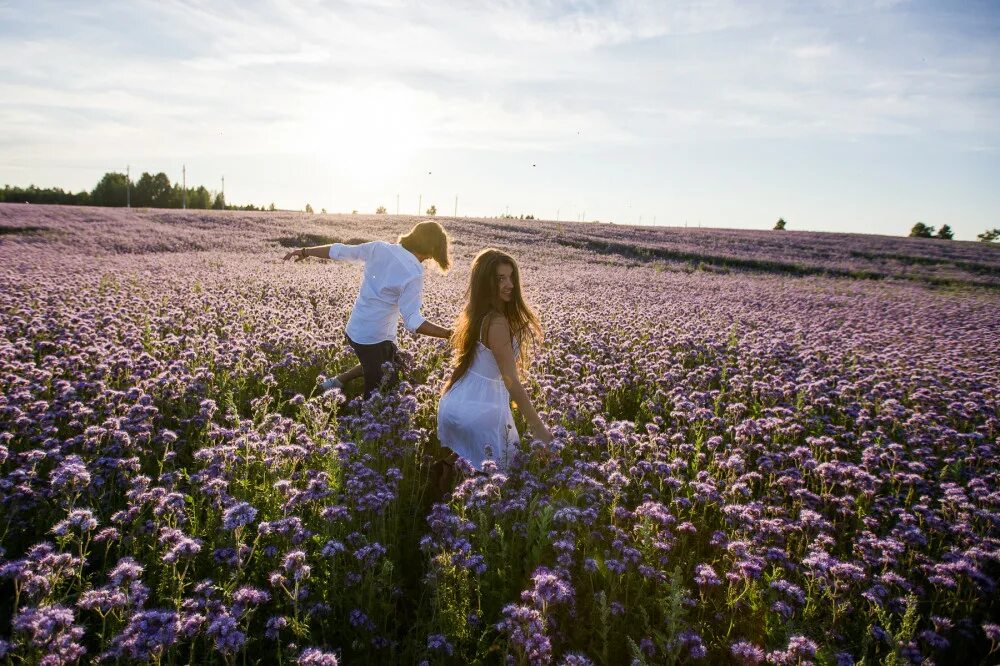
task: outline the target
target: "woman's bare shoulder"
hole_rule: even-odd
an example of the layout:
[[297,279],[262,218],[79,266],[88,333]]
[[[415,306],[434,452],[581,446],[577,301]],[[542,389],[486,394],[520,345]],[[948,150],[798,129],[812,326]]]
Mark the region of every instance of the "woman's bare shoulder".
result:
[[486,345],[493,349],[496,345],[510,344],[510,339],[511,329],[507,318],[500,314],[495,312],[491,312],[486,317],[486,322],[485,326],[486,332]]
[[490,332],[499,331],[509,332],[511,329],[509,322],[506,317],[499,313],[495,312],[491,312],[486,315],[486,319]]

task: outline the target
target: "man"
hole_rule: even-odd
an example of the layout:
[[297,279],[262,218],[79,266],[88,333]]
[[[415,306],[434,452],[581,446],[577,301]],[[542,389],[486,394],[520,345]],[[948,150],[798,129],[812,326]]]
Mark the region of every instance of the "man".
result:
[[345,332],[348,342],[359,359],[359,364],[322,384],[323,390],[342,389],[347,382],[360,376],[364,377],[364,397],[368,398],[382,381],[384,362],[395,363],[398,349],[396,334],[399,317],[403,317],[403,324],[410,332],[446,339],[451,337],[452,331],[424,319],[420,314],[424,273],[423,260],[432,259],[446,272],[450,265],[448,235],[438,222],[420,222],[394,243],[377,241],[355,245],[335,244],[298,249],[288,252],[283,258],[299,261],[311,257],[365,262],[364,277]]

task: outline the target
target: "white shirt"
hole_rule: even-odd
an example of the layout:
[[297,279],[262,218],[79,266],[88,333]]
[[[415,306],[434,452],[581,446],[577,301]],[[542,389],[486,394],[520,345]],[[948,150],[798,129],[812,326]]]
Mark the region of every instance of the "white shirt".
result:
[[375,241],[358,245],[332,244],[329,251],[330,258],[334,259],[365,262],[364,275],[357,299],[346,328],[347,335],[355,342],[361,344],[375,344],[385,341],[397,342],[397,326],[400,314],[407,330],[414,333],[425,320],[420,313],[423,282],[423,266],[412,253],[397,244]]

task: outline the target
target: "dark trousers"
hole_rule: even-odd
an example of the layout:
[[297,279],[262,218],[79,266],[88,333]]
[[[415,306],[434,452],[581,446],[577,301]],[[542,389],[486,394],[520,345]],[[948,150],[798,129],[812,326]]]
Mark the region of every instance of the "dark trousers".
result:
[[395,369],[397,365],[397,347],[390,340],[374,344],[362,344],[354,342],[350,337],[345,335],[348,343],[352,348],[357,356],[363,371],[364,385],[364,398],[368,398],[374,390],[378,389],[383,379],[383,364],[390,362]]

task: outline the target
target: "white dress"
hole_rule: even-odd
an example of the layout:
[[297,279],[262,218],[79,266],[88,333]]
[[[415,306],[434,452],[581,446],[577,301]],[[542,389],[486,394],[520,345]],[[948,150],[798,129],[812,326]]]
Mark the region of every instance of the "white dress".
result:
[[[495,460],[499,468],[506,469],[513,455],[519,440],[510,405],[511,400],[492,351],[483,342],[478,342],[474,358],[468,370],[440,399],[438,413],[438,435],[440,443],[469,461],[477,470],[481,470],[484,461],[489,459]],[[519,348],[516,338],[513,343],[516,356]]]

